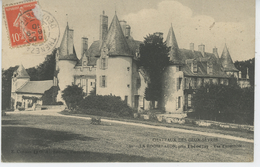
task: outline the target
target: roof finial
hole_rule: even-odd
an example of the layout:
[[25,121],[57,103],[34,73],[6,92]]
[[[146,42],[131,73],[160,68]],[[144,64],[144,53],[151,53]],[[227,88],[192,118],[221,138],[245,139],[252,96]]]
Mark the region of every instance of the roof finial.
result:
[[103,9],[103,15],[105,15],[105,11]]
[[171,22],[171,26],[172,28],[172,24]]
[[115,16],[116,14],[116,1],[115,3]]
[[66,14],[66,15],[67,27],[68,25],[68,14]]

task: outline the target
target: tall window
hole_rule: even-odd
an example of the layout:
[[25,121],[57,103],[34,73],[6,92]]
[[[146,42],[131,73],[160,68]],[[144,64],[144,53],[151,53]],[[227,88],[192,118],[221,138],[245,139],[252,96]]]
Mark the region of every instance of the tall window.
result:
[[177,78],[177,90],[180,90],[181,88],[182,82],[182,78]]
[[101,69],[106,69],[107,67],[107,58],[101,58]]
[[190,86],[189,80],[190,82],[189,78],[185,78],[185,85],[186,89],[189,89],[189,84]]
[[188,94],[188,107],[191,107],[191,101],[192,95],[190,94]]
[[196,89],[196,83],[197,85],[196,81],[196,78],[192,78],[192,89]]
[[176,109],[177,111],[180,107],[181,109],[181,96],[180,96],[176,98]]
[[125,96],[124,102],[127,104],[128,104],[128,96]]
[[105,75],[101,75],[103,76],[100,76],[100,87],[107,87],[107,77]]
[[213,64],[211,62],[207,62],[207,73],[210,75],[214,74],[213,73]]
[[201,78],[197,78],[197,88],[199,88],[200,87],[202,83],[202,79]]
[[195,59],[193,62],[193,73],[197,73],[197,61]]

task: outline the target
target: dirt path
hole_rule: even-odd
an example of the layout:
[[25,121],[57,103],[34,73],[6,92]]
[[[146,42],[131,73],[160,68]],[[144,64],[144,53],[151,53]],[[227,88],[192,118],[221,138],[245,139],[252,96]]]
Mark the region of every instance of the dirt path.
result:
[[[147,128],[151,128],[155,129],[172,131],[177,132],[193,134],[207,136],[212,137],[216,137],[226,139],[239,141],[251,143],[254,143],[254,140],[250,139],[249,139],[227,135],[215,133],[211,133],[198,131],[175,128],[171,127],[171,128],[159,126],[148,125],[139,123],[127,122],[114,120],[102,119],[102,122],[114,123],[127,125],[136,126]],[[25,111],[19,112],[21,111],[15,112],[11,112],[7,114],[13,114],[38,115],[42,115],[57,116],[70,118],[83,119],[89,120],[92,118],[88,117],[72,116],[59,114],[60,110],[44,110],[42,111]]]

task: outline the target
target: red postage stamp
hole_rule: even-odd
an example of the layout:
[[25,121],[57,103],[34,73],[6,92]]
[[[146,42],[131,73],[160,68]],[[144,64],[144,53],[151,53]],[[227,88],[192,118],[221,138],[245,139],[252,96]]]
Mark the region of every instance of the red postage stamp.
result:
[[21,3],[14,5],[5,6],[4,8],[6,23],[8,28],[9,38],[11,46],[11,47],[15,47],[36,43],[44,42],[44,33],[43,31],[41,22],[42,18],[42,13],[37,1],[32,1],[34,2]]

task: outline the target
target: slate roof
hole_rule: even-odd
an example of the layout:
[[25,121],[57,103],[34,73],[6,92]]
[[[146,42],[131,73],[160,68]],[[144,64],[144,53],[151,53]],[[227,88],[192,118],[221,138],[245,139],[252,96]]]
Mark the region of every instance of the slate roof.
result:
[[169,47],[171,47],[171,49],[169,53],[169,56],[170,64],[182,64],[183,62],[182,63],[182,58],[180,57],[180,53],[178,45],[173,29],[173,27],[171,26],[168,33],[166,40],[166,45]]
[[237,72],[240,70],[236,69],[234,65],[231,57],[227,48],[226,43],[222,53],[220,60],[220,63],[221,61],[223,68],[224,66],[224,71]]
[[[180,49],[181,57],[182,57],[182,61],[185,63],[182,68],[183,71],[185,76],[189,76],[206,77],[217,77],[228,78],[228,76],[222,69],[221,64],[218,63],[218,60],[215,54],[206,52],[204,53],[204,57],[203,57],[201,52],[199,51],[195,51],[184,49]],[[194,58],[197,62],[197,73],[193,73],[193,69],[190,69],[189,63],[193,63]],[[213,65],[213,72],[211,75],[207,73],[207,62],[211,62]]]
[[69,60],[78,61],[78,58],[77,58],[74,46],[73,40],[73,36],[72,32],[69,32],[74,30],[70,30],[68,24],[67,24],[61,43],[59,49],[59,60]]
[[[166,41],[166,45],[171,48],[169,55],[171,64],[178,64],[181,66],[185,76],[207,77],[215,77],[228,78],[229,76],[225,73],[225,69],[236,71],[237,70],[238,71],[234,66],[233,62],[230,56],[226,46],[225,47],[221,57],[222,63],[221,65],[218,54],[216,51],[216,48],[214,48],[214,53],[210,53],[206,52],[203,54],[199,51],[184,49],[179,49],[178,45],[173,29],[173,27],[171,26],[168,33]],[[197,63],[197,72],[193,72],[193,70],[191,64],[192,62],[192,65],[195,60]],[[207,72],[208,68],[208,64],[212,64],[212,73],[210,74]]]
[[170,28],[171,29],[169,29],[166,41],[166,45],[169,47],[179,48],[178,45],[175,35],[173,29],[172,24]]
[[30,77],[25,69],[22,64],[21,64],[17,70],[16,71],[15,77],[20,78],[30,78]]
[[88,50],[87,55],[89,58],[88,65],[96,65],[97,58],[101,55],[100,51],[101,52],[102,45],[110,46],[110,50],[109,55],[112,56],[117,56],[115,55],[124,56],[133,56],[139,48],[139,47],[142,42],[140,41],[134,40],[131,36],[127,38],[124,36],[120,25],[117,16],[115,15],[109,29],[108,34],[106,39],[102,44],[102,40],[95,41],[93,42]]
[[118,19],[116,13],[113,19],[109,28],[108,33],[102,45],[102,49],[103,47],[107,47],[109,56],[133,56],[130,51],[130,49],[127,42],[125,37]]
[[20,93],[37,94],[44,94],[45,91],[50,89],[53,85],[53,80],[46,80],[42,81],[29,81],[19,88],[16,92],[16,93]]

